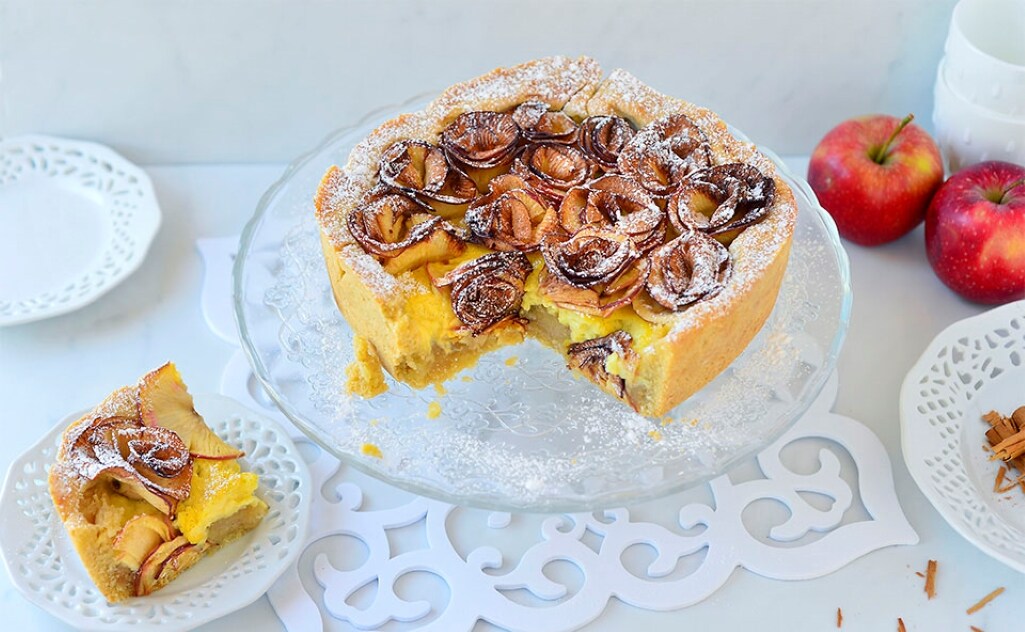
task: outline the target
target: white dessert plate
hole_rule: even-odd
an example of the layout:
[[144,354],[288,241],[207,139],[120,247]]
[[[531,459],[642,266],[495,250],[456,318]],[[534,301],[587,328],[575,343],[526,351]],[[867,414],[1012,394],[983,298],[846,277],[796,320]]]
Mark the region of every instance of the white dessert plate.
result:
[[1025,493],[1016,487],[1003,494],[993,492],[994,482],[1000,463],[991,460],[984,432],[990,427],[980,417],[991,410],[1007,414],[1025,403],[1025,301],[1018,301],[953,324],[936,337],[907,375],[901,389],[900,406],[903,456],[913,479],[944,519],[968,541],[987,554],[1021,572],[1025,572]]
[[130,599],[116,604],[108,603],[88,576],[54,508],[49,492],[47,478],[64,428],[85,412],[70,414],[10,466],[0,498],[0,550],[13,584],[34,604],[76,628],[88,630],[159,630],[190,629],[240,609],[260,598],[300,554],[307,532],[311,495],[309,470],[286,431],[274,422],[220,395],[197,395],[196,408],[219,436],[247,453],[240,461],[245,469],[258,473],[260,482],[257,493],[269,506],[268,514],[256,529],[207,557],[164,588],[148,596]]
[[32,135],[0,140],[0,326],[19,324],[63,314],[85,306],[109,291],[139,267],[160,225],[161,213],[148,175],[111,149],[94,143]]

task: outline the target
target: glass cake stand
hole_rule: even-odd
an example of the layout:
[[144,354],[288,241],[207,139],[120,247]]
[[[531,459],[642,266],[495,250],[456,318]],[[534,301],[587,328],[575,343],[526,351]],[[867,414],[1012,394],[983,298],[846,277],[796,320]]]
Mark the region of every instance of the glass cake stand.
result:
[[[815,398],[835,366],[847,327],[852,299],[847,258],[834,225],[804,180],[789,172],[777,156],[762,149],[776,163],[798,200],[799,212],[790,261],[773,313],[758,335],[724,373],[661,419],[644,418],[567,370],[562,357],[532,341],[492,353],[439,389],[415,390],[388,377],[389,392],[368,400],[345,393],[345,368],[353,358],[352,331],[335,307],[322,256],[311,201],[323,173],[331,164],[344,164],[352,147],[381,122],[403,111],[418,110],[427,99],[423,98],[375,112],[355,125],[338,131],[311,152],[299,158],[265,194],[244,230],[234,270],[235,313],[244,349],[260,382],[285,415],[321,446],[354,467],[400,488],[460,505],[512,511],[585,511],[659,497],[712,478],[771,443],[796,421]],[[441,415],[431,420],[426,414],[432,401],[440,403]],[[363,455],[364,444],[378,446],[382,458]]]

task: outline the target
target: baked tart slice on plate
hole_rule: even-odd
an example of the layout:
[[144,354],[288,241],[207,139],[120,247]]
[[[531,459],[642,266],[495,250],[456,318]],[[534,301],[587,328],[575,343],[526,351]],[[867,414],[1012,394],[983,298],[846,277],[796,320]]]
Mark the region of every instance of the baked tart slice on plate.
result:
[[661,416],[716,377],[745,349],[772,311],[788,259],[797,210],[793,194],[770,160],[734,135],[714,112],[657,92],[621,69],[605,77],[594,59],[552,57],[498,70],[449,88],[420,111],[384,122],[353,149],[346,164],[327,171],[314,198],[323,251],[336,303],[356,335],[357,361],[349,370],[349,389],[369,397],[385,388],[380,369],[415,388],[443,382],[488,351],[533,337],[565,356],[568,367],[644,415]]
[[49,473],[49,490],[62,522],[90,577],[110,603],[148,594],[164,586],[208,554],[257,527],[269,508],[255,493],[258,482],[256,474],[242,471],[238,460],[244,454],[218,437],[194,409],[192,399],[173,364],[169,363],[142,377],[136,385],[121,388],[65,430],[56,460]]

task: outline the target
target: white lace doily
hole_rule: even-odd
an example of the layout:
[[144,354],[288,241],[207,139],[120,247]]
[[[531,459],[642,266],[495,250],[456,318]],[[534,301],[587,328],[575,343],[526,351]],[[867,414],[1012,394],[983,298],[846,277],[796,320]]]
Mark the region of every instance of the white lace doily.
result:
[[990,461],[985,432],[989,427],[981,417],[992,409],[1006,415],[1025,403],[1025,303],[1023,299],[951,325],[937,336],[907,375],[901,391],[901,422],[903,454],[909,471],[917,484],[947,522],[970,542],[988,554],[1025,573],[1025,498],[1016,487],[1005,494],[994,493],[993,486],[999,463]]
[[[795,580],[823,576],[878,548],[918,542],[896,499],[889,458],[879,439],[858,421],[829,412],[838,387],[835,374],[817,401],[791,430],[749,462],[698,488],[632,507],[584,514],[513,514],[461,508],[394,489],[346,466],[297,434],[295,438],[309,458],[315,489],[309,543],[301,558],[267,593],[287,629],[299,631],[341,625],[363,629],[422,627],[439,630],[471,630],[480,619],[510,630],[574,630],[597,617],[612,597],[646,610],[673,610],[697,603],[717,591],[739,566],[769,578]],[[274,406],[261,390],[241,350],[226,367],[221,392],[270,412]],[[207,264],[207,288],[230,274],[230,248],[202,248]],[[214,331],[230,331],[232,316],[228,299],[212,298],[203,308]]]
[[18,271],[0,279],[0,326],[24,323],[68,312],[90,303],[118,284],[140,265],[159,226],[161,215],[150,179],[146,173],[109,148],[93,143],[42,136],[21,136],[0,141],[0,261],[0,269]]
[[260,476],[258,495],[270,506],[266,517],[254,530],[210,555],[166,587],[142,599],[130,599],[114,604],[108,603],[90,579],[62,525],[49,494],[47,478],[64,430],[81,412],[59,422],[44,438],[11,464],[0,501],[0,547],[12,581],[30,601],[76,628],[95,630],[186,630],[232,612],[258,599],[287,568],[293,566],[303,548],[313,494],[308,469],[283,427],[221,395],[196,395],[196,407],[218,435],[246,452],[242,465]]

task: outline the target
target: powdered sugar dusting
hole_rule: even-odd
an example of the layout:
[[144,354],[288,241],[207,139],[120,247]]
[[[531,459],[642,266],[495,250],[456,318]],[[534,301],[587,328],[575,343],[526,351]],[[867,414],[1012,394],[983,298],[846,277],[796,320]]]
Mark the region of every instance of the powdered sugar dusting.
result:
[[713,164],[740,162],[751,164],[776,181],[776,194],[768,215],[763,221],[747,228],[733,241],[729,248],[733,265],[733,270],[724,290],[711,299],[699,302],[677,316],[670,336],[677,336],[693,330],[709,320],[726,315],[763,275],[781,253],[790,237],[796,220],[797,208],[791,189],[780,176],[775,166],[749,142],[739,139],[736,130],[731,130],[713,111],[657,92],[625,70],[617,69],[603,83],[588,104],[589,115],[610,114],[624,116],[640,127],[662,117],[677,113],[686,114],[705,134],[712,150]]
[[358,248],[347,247],[354,242],[345,224],[345,216],[376,183],[379,160],[386,149],[399,140],[416,139],[436,143],[442,129],[461,112],[477,110],[506,110],[529,98],[535,98],[555,109],[571,106],[571,101],[588,97],[601,78],[600,66],[594,60],[584,57],[574,59],[558,56],[538,60],[510,68],[501,68],[480,77],[451,87],[420,111],[395,117],[376,128],[353,148],[343,169],[325,178],[316,195],[317,217],[322,229],[338,252],[344,264],[363,278],[367,286],[383,301],[401,301],[403,296],[420,291],[415,284],[398,282],[373,258]]
[[614,70],[602,83],[599,64],[590,58],[553,57],[495,71],[447,89],[421,112],[401,115],[376,128],[352,150],[344,170],[324,180],[317,195],[318,220],[344,262],[382,300],[400,302],[406,296],[422,291],[415,283],[399,281],[383,269],[376,259],[354,246],[343,219],[376,182],[379,156],[395,141],[412,138],[435,142],[442,129],[460,113],[476,110],[505,111],[533,97],[555,108],[579,109],[581,115],[613,114],[623,116],[640,128],[661,117],[679,113],[687,115],[707,136],[715,164],[742,162],[751,164],[776,181],[776,196],[765,220],[744,230],[730,246],[732,271],[724,290],[676,315],[670,336],[686,335],[712,319],[726,317],[784,252],[793,230],[797,208],[790,190],[773,165],[751,143],[740,140],[714,112],[654,90],[623,69]]
[[[731,461],[767,443],[796,417],[835,364],[835,341],[843,321],[843,274],[837,247],[809,196],[801,193],[802,214],[794,238],[794,250],[773,315],[741,356],[718,378],[661,420],[645,419],[566,370],[562,358],[533,342],[483,356],[478,365],[445,385],[447,393],[416,391],[389,379],[390,392],[369,400],[348,396],[341,388],[347,363],[353,359],[351,331],[335,307],[326,287],[316,225],[308,210],[309,188],[285,186],[264,212],[243,252],[279,252],[279,257],[242,257],[240,318],[251,337],[246,344],[259,361],[256,365],[286,411],[340,456],[393,483],[459,503],[539,510],[582,509],[656,495],[717,473]],[[328,158],[367,132],[365,128],[326,147],[306,168],[292,176],[295,182],[317,182]],[[372,443],[382,449],[382,460],[360,456],[362,443]],[[441,405],[441,417],[428,419],[426,412],[433,401]],[[520,358],[513,366],[505,362],[512,354]]]

